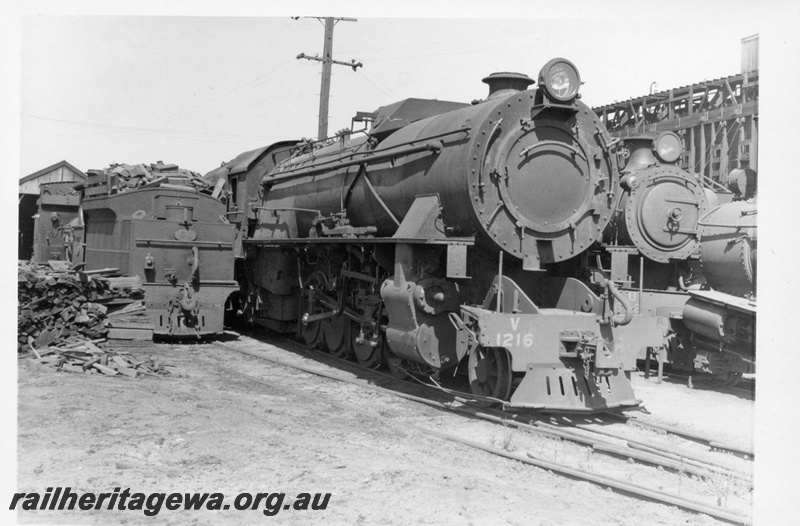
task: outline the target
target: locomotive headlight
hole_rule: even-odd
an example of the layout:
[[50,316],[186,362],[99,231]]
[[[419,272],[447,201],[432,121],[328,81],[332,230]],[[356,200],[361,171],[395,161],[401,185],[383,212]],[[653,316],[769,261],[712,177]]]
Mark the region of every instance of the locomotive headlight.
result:
[[683,150],[683,145],[678,135],[672,132],[663,132],[657,136],[654,143],[656,156],[663,162],[672,163],[678,160]]
[[566,102],[571,100],[577,96],[579,87],[581,83],[578,71],[574,65],[568,60],[561,58],[557,58],[548,62],[542,69],[539,74],[539,85],[543,87],[551,98],[555,99],[561,102]]

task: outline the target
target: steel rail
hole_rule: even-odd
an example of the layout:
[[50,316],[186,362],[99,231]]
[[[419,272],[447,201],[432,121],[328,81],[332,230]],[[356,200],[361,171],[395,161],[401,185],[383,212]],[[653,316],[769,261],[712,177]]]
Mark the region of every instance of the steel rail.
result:
[[[581,425],[554,426],[540,419],[528,419],[531,423],[521,422],[517,414],[494,409],[478,410],[467,407],[459,407],[414,396],[411,400],[507,426],[511,426],[529,432],[564,439],[590,446],[597,444],[618,446],[612,442],[598,438],[599,435],[605,434],[611,438],[625,442],[627,446],[628,458],[647,463],[654,457],[637,458],[639,451],[628,443],[635,443],[638,439],[611,432],[606,433],[589,429],[583,431],[595,436],[591,438],[573,430]],[[689,464],[706,471],[697,473],[706,477],[711,471],[744,479],[751,475],[733,468],[702,459],[688,458],[679,451],[660,445],[655,449],[650,449],[650,455],[659,455],[661,462],[656,464],[671,470],[674,461],[683,462],[684,472]],[[711,438],[678,431],[663,425],[647,423],[633,417],[608,412],[601,414],[613,417],[626,423],[633,421],[661,432],[668,432],[689,441],[698,441],[715,449],[723,449],[725,445]],[[356,363],[337,358],[321,352],[317,356],[340,363],[367,373],[383,377],[393,382],[404,383],[402,380],[381,371],[364,367]],[[459,396],[459,392],[424,383],[418,380],[418,385],[436,394],[451,397],[453,401],[464,403],[472,401],[469,395]],[[370,389],[399,396],[405,398],[411,395],[355,381],[355,385],[363,386]],[[300,367],[264,356],[267,360],[290,367]],[[291,340],[283,340],[287,344],[306,351],[308,350]],[[300,369],[306,372],[329,377],[328,373],[323,374],[315,370]],[[344,382],[354,383],[349,380],[339,379]],[[643,442],[642,446],[653,446]]]
[[[713,473],[735,478],[748,482],[752,482],[752,475],[736,470],[730,467],[717,464],[709,460],[700,460],[696,457],[683,455],[664,446],[653,444],[649,444],[643,441],[627,437],[620,433],[597,431],[576,425],[577,431],[569,427],[564,428],[537,420],[534,427],[543,428],[551,431],[558,430],[568,437],[577,437],[593,447],[595,443],[602,445],[620,446],[606,440],[596,438],[591,435],[600,435],[623,441],[627,447],[623,448],[629,458],[636,460],[635,450],[644,452],[648,454],[647,458],[651,459],[650,455],[656,455],[659,461],[658,465],[665,467],[674,466],[676,461],[680,465],[678,469],[706,477]],[[588,432],[588,435],[582,435],[580,431]]]
[[746,473],[736,471],[728,466],[716,462],[712,460],[693,453],[672,448],[646,440],[628,437],[623,434],[612,430],[604,429],[598,429],[592,425],[578,424],[574,426],[582,430],[626,441],[630,447],[637,449],[644,447],[648,452],[658,451],[669,457],[673,456],[678,459],[688,463],[699,463],[707,465],[707,469],[722,470],[728,474],[742,478],[750,476]]
[[[585,471],[559,463],[535,458],[530,452],[523,456],[467,440],[460,437],[410,424],[403,429],[414,429],[418,432],[487,452],[496,455],[528,464],[573,478],[588,481],[603,487],[615,489],[634,496],[672,505],[687,510],[701,513],[737,524],[752,525],[752,518],[732,511],[683,498],[677,495],[626,482],[622,480]],[[354,379],[287,362],[273,357],[262,351],[238,348],[218,342],[213,344],[221,348],[264,359],[273,363],[326,378],[389,394],[427,405],[477,415],[482,412],[461,408],[455,408],[446,404],[404,393],[400,393]],[[234,370],[234,372],[257,382],[286,391],[298,391],[295,389],[276,385]],[[359,413],[386,422],[391,421],[380,414],[367,412],[358,408]],[[346,411],[355,409],[335,402],[331,404]],[[302,396],[311,400],[317,399],[302,392]],[[492,420],[501,418],[491,415],[486,415]]]
[[[626,448],[598,436],[599,432],[584,429],[584,434],[572,428],[581,426],[561,427],[552,425],[542,421],[536,421],[533,425],[517,420],[518,415],[514,414],[509,415],[501,411],[489,409],[483,411],[468,407],[460,407],[420,397],[365,383],[353,378],[345,378],[341,376],[294,364],[271,357],[261,351],[244,350],[214,342],[218,346],[260,358],[283,366],[297,369],[312,374],[366,388],[375,391],[400,397],[441,409],[447,410],[506,426],[510,426],[531,433],[567,440],[592,447],[600,452],[615,456],[624,456],[633,460],[677,471],[689,472],[704,477],[716,473],[748,481],[748,474],[726,466],[716,465],[707,461],[690,459],[666,447],[652,448],[643,453],[641,448],[631,445],[637,440],[625,436],[606,434],[612,438],[625,442]],[[333,358],[336,363],[345,363],[366,372],[384,377],[391,381],[402,383],[399,379],[385,373]],[[450,392],[420,382],[420,385],[440,395],[446,395],[459,402],[469,401]],[[285,341],[291,345],[297,345],[293,342]]]
[[655,430],[680,437],[684,439],[705,445],[715,449],[727,451],[738,454],[749,460],[754,458],[754,452],[752,448],[744,446],[725,443],[704,435],[676,430],[666,425],[646,421],[636,417],[628,417],[611,413],[604,413],[607,415],[620,421],[632,426]]
[[536,458],[530,452],[524,456],[481,444],[450,434],[411,426],[424,433],[503,457],[529,464],[567,476],[591,482],[601,486],[618,490],[639,497],[676,506],[684,509],[706,514],[713,517],[737,524],[752,525],[752,517],[721,508],[686,499],[674,494],[650,489],[640,485],[627,482],[616,478],[600,475],[554,462]]

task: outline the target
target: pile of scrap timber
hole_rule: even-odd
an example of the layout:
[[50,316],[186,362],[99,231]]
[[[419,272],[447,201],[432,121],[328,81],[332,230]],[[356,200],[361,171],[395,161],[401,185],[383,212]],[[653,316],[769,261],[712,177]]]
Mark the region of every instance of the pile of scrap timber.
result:
[[123,343],[129,340],[146,340],[152,342],[153,327],[146,315],[143,300],[144,292],[138,277],[112,277],[119,274],[118,269],[105,269],[90,271],[72,270],[67,262],[55,261],[42,265],[32,262],[18,262],[18,352],[23,353],[57,344],[65,344],[108,338],[110,343]]
[[[117,347],[137,347],[152,343],[154,327],[147,313],[144,301],[126,302],[117,298],[109,308],[107,315],[108,331],[106,336],[111,344]],[[138,277],[132,278],[108,278],[113,290],[129,290],[117,288],[123,286],[120,280],[129,279],[132,286],[140,282]]]
[[224,180],[216,185],[203,179],[199,173],[189,170],[180,168],[175,164],[168,164],[158,161],[157,163],[132,165],[115,163],[102,170],[88,170],[84,193],[85,197],[94,197],[104,195],[111,195],[135,189],[158,187],[169,189],[170,188],[209,194],[216,198],[221,194]]
[[31,357],[26,360],[30,363],[50,367],[60,371],[87,374],[101,374],[109,376],[125,376],[135,378],[139,376],[162,376],[170,374],[166,367],[156,355],[140,359],[132,357],[130,354],[108,349],[101,349],[92,341],[87,341],[59,346],[52,346],[39,350],[31,346]]

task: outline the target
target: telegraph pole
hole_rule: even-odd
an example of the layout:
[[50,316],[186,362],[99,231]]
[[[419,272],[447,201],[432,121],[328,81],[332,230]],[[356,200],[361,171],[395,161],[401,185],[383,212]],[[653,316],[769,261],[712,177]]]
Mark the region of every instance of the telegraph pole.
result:
[[323,57],[316,56],[312,57],[300,52],[296,59],[305,59],[318,61],[322,63],[322,74],[319,113],[318,140],[327,139],[328,119],[328,109],[330,92],[331,76],[331,68],[332,64],[345,65],[351,67],[355,72],[358,67],[363,67],[363,64],[352,59],[349,63],[333,60],[332,55],[334,25],[340,21],[347,21],[356,22],[358,19],[350,18],[337,18],[327,17],[323,19],[318,17],[319,20],[324,20],[325,28]]

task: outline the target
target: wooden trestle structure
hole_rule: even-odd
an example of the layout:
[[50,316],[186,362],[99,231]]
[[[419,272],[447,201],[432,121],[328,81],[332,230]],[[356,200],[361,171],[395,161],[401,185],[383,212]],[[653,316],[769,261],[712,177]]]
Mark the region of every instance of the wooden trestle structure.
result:
[[681,168],[700,174],[715,182],[721,182],[732,169],[747,167],[757,171],[758,150],[757,146],[758,130],[758,69],[749,72],[660,92],[625,101],[594,108],[596,113],[614,137],[627,137],[645,133],[657,133],[663,131],[675,131],[684,141],[684,150],[681,162]]

